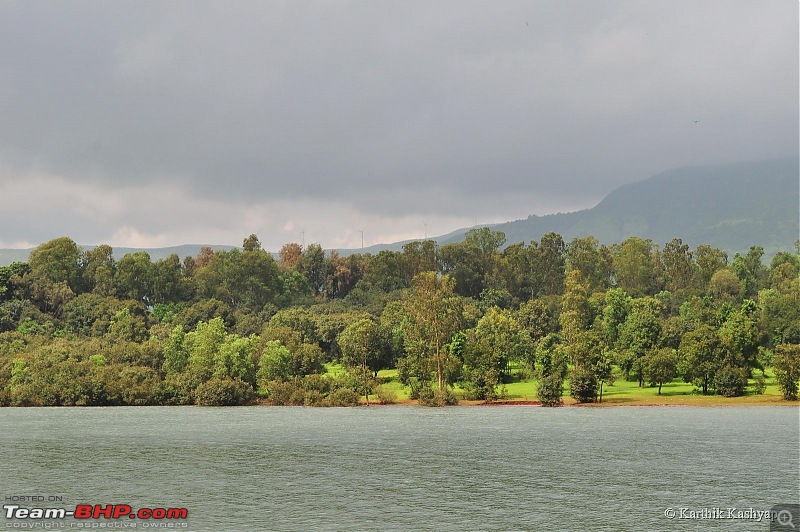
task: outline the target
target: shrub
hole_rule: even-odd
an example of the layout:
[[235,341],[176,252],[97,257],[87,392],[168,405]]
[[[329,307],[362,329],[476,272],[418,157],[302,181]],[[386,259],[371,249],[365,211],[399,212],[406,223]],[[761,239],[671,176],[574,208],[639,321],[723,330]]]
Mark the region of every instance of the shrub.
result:
[[316,390],[309,390],[305,392],[304,399],[304,406],[322,406],[325,398],[322,393]]
[[443,390],[433,389],[429,387],[425,387],[420,390],[419,398],[419,402],[421,405],[435,407],[455,405],[458,404],[458,399],[450,388],[446,388]]
[[579,368],[574,370],[570,378],[570,395],[579,403],[593,402],[597,394],[597,381],[595,375],[589,370],[585,368]]
[[292,405],[292,398],[297,388],[293,383],[278,381],[277,380],[266,383],[265,390],[267,398],[270,404],[278,406],[287,405]]
[[336,407],[342,407],[355,406],[359,404],[359,394],[354,390],[350,388],[339,388],[328,395],[323,402],[323,406]]
[[755,377],[755,381],[753,385],[753,393],[759,395],[764,394],[766,387],[766,383],[765,378],[762,374]]
[[162,384],[162,394],[165,405],[189,405],[195,403],[194,391],[196,387],[192,385],[191,380],[185,374],[179,373],[167,375]]
[[398,396],[395,390],[385,385],[380,385],[376,391],[378,398],[379,403],[384,405],[391,404],[396,404]]
[[213,378],[198,386],[195,392],[196,401],[199,406],[229,406],[242,404],[251,400],[253,396],[253,390],[250,385],[241,381],[228,378]]
[[553,374],[543,377],[540,381],[537,388],[537,395],[543,407],[544,406],[558,406],[562,404],[562,393],[563,379],[560,374]]
[[747,370],[736,366],[727,365],[719,369],[715,375],[714,380],[714,387],[717,393],[725,397],[735,397],[743,395],[747,382]]

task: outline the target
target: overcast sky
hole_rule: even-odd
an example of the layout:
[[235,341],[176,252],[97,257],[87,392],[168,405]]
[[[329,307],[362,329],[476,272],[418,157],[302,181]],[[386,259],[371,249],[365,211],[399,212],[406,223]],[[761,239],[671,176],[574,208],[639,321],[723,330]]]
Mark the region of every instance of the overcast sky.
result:
[[241,245],[243,237],[255,232],[269,251],[293,241],[319,242],[326,247],[359,247],[363,229],[365,245],[421,237],[442,234],[461,227],[593,206],[611,189],[676,166],[782,157],[798,152],[798,4],[797,0],[750,1],[413,1],[108,2],[0,1],[0,247],[28,247],[65,234],[80,243],[157,247],[189,243]]

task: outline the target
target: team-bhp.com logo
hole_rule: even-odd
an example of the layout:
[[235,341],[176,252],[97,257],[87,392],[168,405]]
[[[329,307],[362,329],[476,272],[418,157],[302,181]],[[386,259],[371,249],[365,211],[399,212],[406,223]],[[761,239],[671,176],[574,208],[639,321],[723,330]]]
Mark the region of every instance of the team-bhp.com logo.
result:
[[63,519],[67,518],[82,519],[123,519],[184,520],[188,518],[188,508],[142,508],[135,510],[128,504],[116,504],[100,505],[80,504],[75,506],[74,510],[69,510],[65,508],[32,508],[7,503],[3,507],[6,519]]

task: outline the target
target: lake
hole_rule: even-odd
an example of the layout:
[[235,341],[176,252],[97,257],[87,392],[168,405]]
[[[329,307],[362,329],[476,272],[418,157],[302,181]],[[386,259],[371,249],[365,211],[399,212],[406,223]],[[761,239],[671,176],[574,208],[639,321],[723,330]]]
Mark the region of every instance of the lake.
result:
[[[9,505],[21,496],[63,497],[62,503],[14,502],[22,507],[73,507],[77,504],[128,504],[134,507],[186,507],[190,513],[183,530],[679,530],[768,530],[768,523],[742,518],[666,519],[666,509],[702,517],[705,508],[766,510],[778,503],[798,503],[800,410],[793,407],[682,407],[542,408],[529,406],[428,408],[402,406],[343,408],[261,407],[208,408],[190,407],[48,408],[0,408],[0,493]],[[121,520],[108,523],[141,528],[149,521]],[[6,520],[4,527],[17,529],[32,520]],[[55,520],[53,526],[75,526],[88,521]]]

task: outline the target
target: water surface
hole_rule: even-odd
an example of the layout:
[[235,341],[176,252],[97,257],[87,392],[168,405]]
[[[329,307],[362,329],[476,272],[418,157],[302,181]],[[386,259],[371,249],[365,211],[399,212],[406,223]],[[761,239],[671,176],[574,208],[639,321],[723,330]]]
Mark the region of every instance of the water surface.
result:
[[0,409],[0,495],[62,495],[65,508],[81,502],[103,504],[128,503],[135,507],[188,507],[190,530],[768,530],[767,524],[733,520],[695,521],[665,519],[664,509],[729,507],[767,509],[777,503],[798,503],[799,410],[791,407],[682,407],[546,408],[516,407],[461,407],[436,409],[409,407],[332,408],[272,407],[205,408],[189,407],[52,408]]

